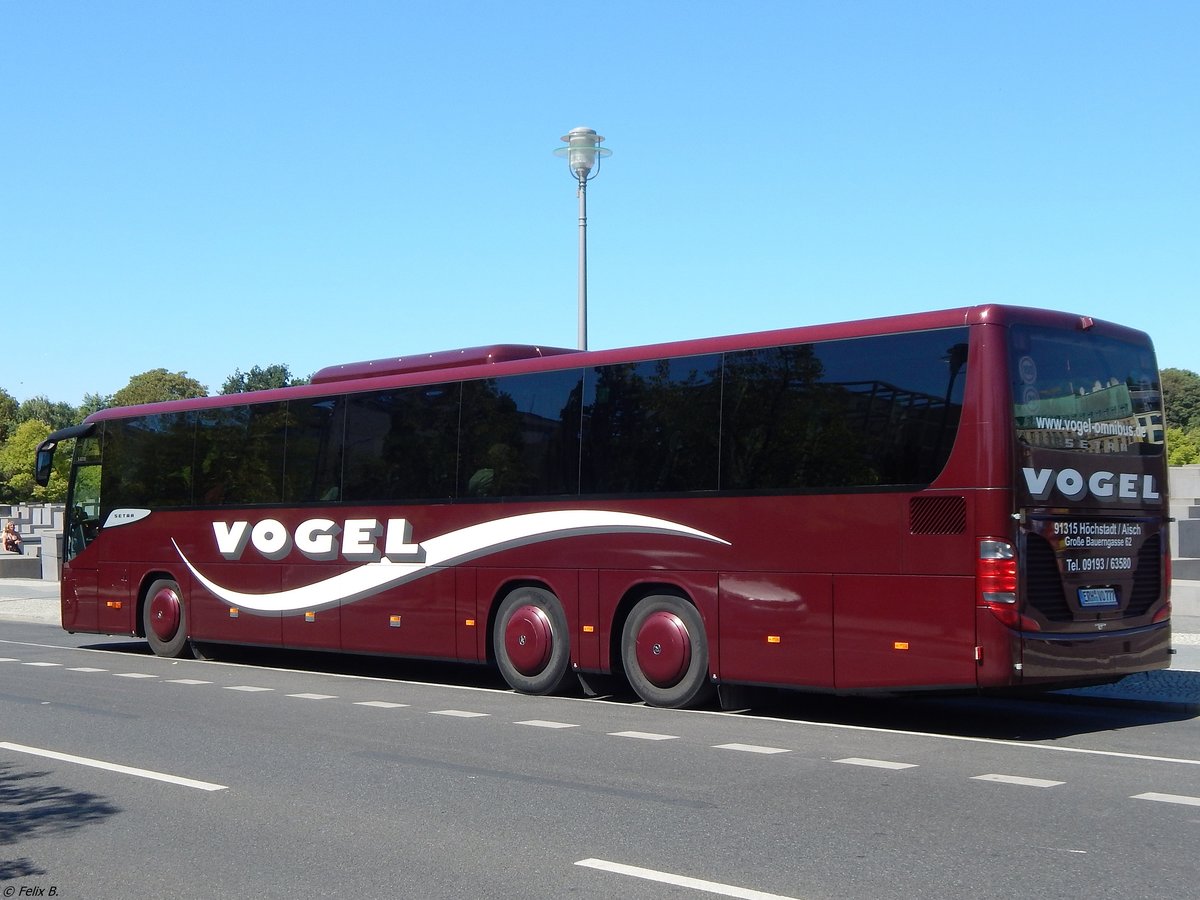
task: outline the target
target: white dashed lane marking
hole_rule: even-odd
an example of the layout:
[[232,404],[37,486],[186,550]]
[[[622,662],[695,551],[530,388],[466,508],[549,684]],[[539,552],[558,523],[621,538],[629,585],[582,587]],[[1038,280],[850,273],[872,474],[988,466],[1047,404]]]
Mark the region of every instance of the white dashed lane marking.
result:
[[356,705],[369,707],[390,709],[395,708],[404,708],[409,706],[409,704],[398,703],[383,701],[360,701],[353,704]]
[[973,776],[972,780],[976,780],[1040,788],[1048,788],[1062,785],[1066,782],[1026,777],[998,774],[987,774],[978,776]]
[[1193,806],[1200,806],[1200,797],[1150,792],[1141,794],[1135,795],[1130,799],[1138,799],[1154,801],[1166,803]]
[[751,753],[769,755],[793,752],[789,749],[739,743],[727,743],[729,744],[714,745],[714,749],[723,749]]
[[892,761],[875,759],[851,757],[842,759],[835,760],[835,762],[843,764],[891,770],[902,770],[912,768],[916,768],[917,764],[912,764]]
[[226,790],[227,786],[109,762],[65,753],[8,742],[0,742],[0,749],[113,772],[208,791],[217,791]]
[[[1045,788],[1061,786],[1066,782],[1030,777],[992,773],[972,777],[974,780],[1028,787]],[[919,767],[915,764],[888,760],[854,757],[832,760],[840,764],[899,771]],[[739,743],[725,743],[711,748],[764,755],[778,755],[794,752],[789,748]],[[1200,806],[1200,797],[1152,792],[1146,792],[1130,798],[1188,806]],[[66,667],[61,663],[42,661],[25,661],[11,657],[0,657],[0,662],[12,662],[36,668],[62,668],[66,671],[85,673],[105,673],[111,670],[95,667]],[[652,742],[678,740],[680,736],[630,730],[607,733],[612,736]],[[578,723],[532,719],[519,721],[514,724],[553,730],[581,727]],[[429,715],[469,719],[490,717],[489,713],[456,709],[428,710]],[[1197,764],[1200,760],[1169,759],[1111,752],[1078,750],[1106,756],[1118,756],[1124,758],[1151,759],[1167,762]],[[352,701],[354,705],[383,709],[409,708],[410,704],[376,700]],[[249,685],[232,685],[222,689],[247,693],[274,692],[274,688]],[[297,693],[284,695],[291,698],[311,700],[339,699],[336,695],[313,693]],[[136,679],[159,679],[159,675],[135,672],[113,673],[113,677]],[[166,683],[185,685],[211,685],[212,681],[187,678],[167,679]],[[19,745],[8,745],[8,749],[16,749]],[[152,773],[147,777],[153,777],[159,773]]]
[[574,865],[649,881],[671,885],[721,896],[737,898],[741,900],[796,900],[785,896],[737,886],[636,866],[598,859],[592,858],[578,861]]

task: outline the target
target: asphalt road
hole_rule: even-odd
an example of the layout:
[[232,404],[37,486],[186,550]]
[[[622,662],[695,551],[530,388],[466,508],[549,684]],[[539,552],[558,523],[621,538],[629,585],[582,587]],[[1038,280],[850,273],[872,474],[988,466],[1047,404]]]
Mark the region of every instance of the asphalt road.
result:
[[65,634],[51,625],[3,622],[0,639],[0,896],[107,897],[604,897],[976,898],[1185,897],[1200,894],[1200,722],[1192,713],[1061,699],[1050,701],[780,699],[752,715],[657,710],[633,702],[515,696],[485,670],[282,653],[213,662],[159,660],[139,641]]

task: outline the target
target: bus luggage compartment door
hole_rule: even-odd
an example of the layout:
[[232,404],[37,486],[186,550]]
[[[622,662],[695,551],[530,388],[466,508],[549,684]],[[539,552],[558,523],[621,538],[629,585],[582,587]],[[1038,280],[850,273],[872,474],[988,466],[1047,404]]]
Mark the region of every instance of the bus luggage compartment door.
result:
[[839,690],[894,687],[903,688],[973,687],[976,683],[974,585],[973,578],[949,576],[835,575],[833,582],[835,688]]

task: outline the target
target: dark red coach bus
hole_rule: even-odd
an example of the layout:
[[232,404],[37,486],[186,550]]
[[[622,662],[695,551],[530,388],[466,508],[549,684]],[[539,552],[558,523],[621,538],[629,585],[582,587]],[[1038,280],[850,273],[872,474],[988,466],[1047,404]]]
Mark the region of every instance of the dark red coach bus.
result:
[[327,368],[303,387],[106,410],[49,437],[38,450],[39,477],[46,479],[57,443],[74,437],[62,583],[62,624],[69,631],[144,636],[157,654],[181,657],[197,642],[312,649],[492,663],[518,692],[549,693],[575,673],[586,688],[618,676],[649,704],[679,707],[704,702],[715,686],[766,685],[835,692],[1046,688],[1095,683],[1169,665],[1170,585],[1162,396],[1151,341],[1139,331],[1073,314],[989,305],[946,311],[626,349],[586,352],[506,345]]

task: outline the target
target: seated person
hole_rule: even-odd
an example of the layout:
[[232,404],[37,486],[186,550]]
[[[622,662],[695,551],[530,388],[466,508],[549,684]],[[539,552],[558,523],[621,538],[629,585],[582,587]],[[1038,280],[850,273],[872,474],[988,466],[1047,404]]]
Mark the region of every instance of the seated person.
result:
[[3,527],[3,547],[5,551],[16,553],[22,553],[22,541],[20,535],[16,530],[14,522],[10,520]]

